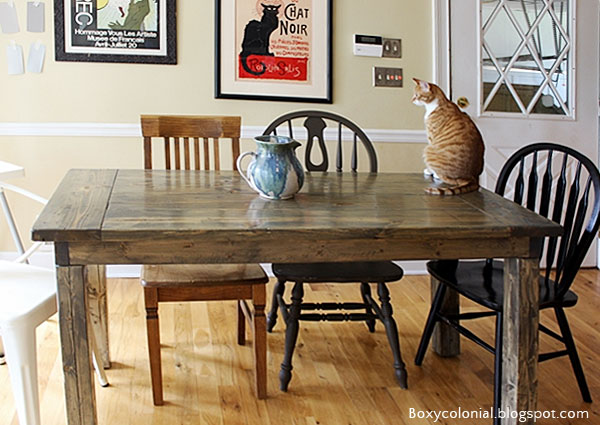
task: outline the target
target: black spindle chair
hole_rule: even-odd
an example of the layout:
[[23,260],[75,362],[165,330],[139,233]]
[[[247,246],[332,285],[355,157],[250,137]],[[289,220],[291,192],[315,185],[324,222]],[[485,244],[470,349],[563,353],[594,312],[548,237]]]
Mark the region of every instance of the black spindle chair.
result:
[[[600,175],[595,165],[584,155],[568,147],[550,143],[536,143],[520,149],[509,158],[501,170],[496,186],[495,192],[507,198],[514,189],[513,200],[529,209],[562,225],[565,231],[561,237],[546,238],[540,259],[539,298],[539,309],[553,308],[559,328],[560,335],[540,323],[539,330],[564,344],[564,350],[539,355],[539,362],[563,356],[569,357],[584,401],[591,402],[590,394],[564,309],[576,305],[578,297],[570,288],[589,248],[597,234],[600,223],[599,217],[600,203]],[[415,360],[416,365],[421,365],[436,323],[441,321],[454,328],[462,335],[473,341],[495,355],[494,410],[501,407],[501,394],[503,283],[503,262],[489,259],[481,261],[430,261],[427,265],[429,273],[440,282],[434,297]],[[440,310],[448,288],[492,311],[473,312],[451,316],[442,314]],[[460,321],[487,316],[496,316],[495,348],[461,325]]]
[[[277,279],[272,298],[271,309],[267,317],[267,329],[270,333],[277,322],[277,307],[281,310],[286,326],[285,352],[280,374],[280,389],[286,392],[291,376],[293,351],[295,347],[299,327],[298,320],[319,321],[365,321],[370,332],[374,332],[376,319],[381,320],[384,325],[394,359],[395,373],[400,386],[405,389],[407,385],[406,369],[401,356],[397,327],[392,315],[389,293],[386,283],[399,280],[403,277],[403,270],[391,261],[380,261],[376,262],[355,262],[272,264],[273,272]],[[345,161],[353,173],[359,171],[359,158],[366,158],[366,172],[377,173],[377,160],[375,150],[367,135],[355,124],[349,120],[336,114],[324,111],[297,111],[279,117],[266,128],[264,134],[286,135],[302,142],[304,146],[305,168],[307,172],[327,172],[330,168],[328,155],[327,138],[334,139],[331,143],[335,145],[335,170],[340,173],[344,168]],[[363,302],[349,303],[305,303],[301,301],[304,295],[303,283],[359,283]],[[286,281],[295,282],[292,293],[291,304],[286,304],[283,298]],[[372,297],[369,283],[376,283],[380,305]],[[349,144],[350,158],[344,158],[344,147]],[[338,313],[307,313],[307,311],[328,311],[338,311]],[[344,313],[339,311],[364,310],[364,313]],[[316,165],[313,160],[316,155],[320,155],[320,161]]]

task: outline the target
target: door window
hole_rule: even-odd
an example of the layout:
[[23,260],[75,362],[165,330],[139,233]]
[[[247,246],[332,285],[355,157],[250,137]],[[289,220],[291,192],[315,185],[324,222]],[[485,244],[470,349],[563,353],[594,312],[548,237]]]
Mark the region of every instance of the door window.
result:
[[482,86],[481,109],[484,115],[488,112],[507,112],[521,115],[540,114],[559,115],[572,117],[574,104],[573,45],[571,37],[573,33],[573,0],[480,0],[481,21],[481,56],[482,60],[481,75]]

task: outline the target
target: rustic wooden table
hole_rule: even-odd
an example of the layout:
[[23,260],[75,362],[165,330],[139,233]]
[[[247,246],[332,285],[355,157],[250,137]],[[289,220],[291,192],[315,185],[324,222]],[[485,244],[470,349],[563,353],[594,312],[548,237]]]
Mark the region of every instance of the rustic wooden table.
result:
[[[362,174],[340,173],[308,174],[303,190],[291,201],[271,201],[260,199],[235,172],[111,170],[72,170],[66,176],[31,230],[35,241],[55,241],[58,283],[59,313],[68,424],[73,425],[93,425],[97,423],[93,379],[88,342],[86,265],[104,264],[231,263],[446,259],[494,257],[505,258],[506,273],[503,384],[503,408],[514,410],[536,410],[537,367],[538,287],[535,283],[538,272],[537,256],[544,236],[561,234],[561,227],[487,190],[457,196],[441,197],[426,195],[423,190],[429,182],[417,174]],[[442,354],[457,354],[456,337],[442,329],[437,348]],[[516,423],[516,419],[507,419],[505,424]]]

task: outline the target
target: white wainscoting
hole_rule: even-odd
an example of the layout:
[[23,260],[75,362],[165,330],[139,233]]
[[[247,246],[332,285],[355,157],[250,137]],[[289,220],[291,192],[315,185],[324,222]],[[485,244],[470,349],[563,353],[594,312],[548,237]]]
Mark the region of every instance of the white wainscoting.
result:
[[[0,136],[47,136],[70,137],[133,137],[137,138],[141,137],[141,129],[140,124],[122,123],[78,123],[70,122],[58,123],[54,122],[44,123],[35,122],[29,123],[20,123],[0,122]],[[412,130],[366,129],[365,132],[373,142],[396,143],[427,143],[427,138],[424,130]],[[261,135],[266,125],[264,126],[242,126],[242,138],[251,138]],[[326,129],[326,138],[337,139],[337,128]],[[305,133],[304,127],[294,128],[294,134],[299,137]],[[348,131],[343,131],[344,140],[351,140],[352,134]]]
[[[141,129],[139,124],[125,123],[95,123],[55,122],[41,123],[37,122],[21,123],[0,122],[0,136],[47,136],[70,137],[141,137]],[[424,130],[400,130],[378,129],[366,129],[365,132],[372,141],[387,143],[427,143],[427,138]],[[140,277],[140,265],[114,265],[107,268],[108,277]],[[52,267],[54,263],[52,247],[49,245],[42,248],[32,256],[30,263],[46,267]],[[398,262],[404,269],[406,274],[421,274],[426,273],[425,262],[421,261]],[[266,126],[242,126],[242,138],[251,138],[261,135]],[[7,260],[16,258],[17,252],[0,252],[0,259]],[[337,129],[326,129],[326,137],[333,139],[337,138]],[[295,135],[301,136],[306,132],[303,127],[293,128]],[[352,134],[348,131],[344,131],[343,136],[344,140],[352,140]],[[269,265],[264,268],[271,274]]]
[[[107,277],[112,278],[139,278],[141,265],[111,265],[107,267]],[[48,245],[41,248],[31,256],[30,263],[37,266],[48,268],[54,267],[54,257],[52,245]],[[406,275],[426,274],[425,261],[402,261],[396,263],[403,268]],[[12,260],[18,257],[17,252],[0,252],[0,260]],[[271,270],[270,264],[261,264],[269,276],[273,277]]]

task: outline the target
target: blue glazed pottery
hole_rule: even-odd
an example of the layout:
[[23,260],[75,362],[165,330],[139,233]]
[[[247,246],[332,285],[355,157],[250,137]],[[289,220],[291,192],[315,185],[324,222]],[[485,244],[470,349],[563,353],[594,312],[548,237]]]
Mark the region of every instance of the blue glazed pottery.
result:
[[[264,198],[278,200],[292,198],[302,187],[304,180],[304,172],[301,164],[295,154],[295,149],[302,144],[288,137],[282,136],[267,135],[255,137],[257,148],[256,152],[245,152],[238,157],[237,167],[241,175],[251,188]],[[253,157],[245,173],[240,165],[243,158],[249,155]]]

